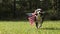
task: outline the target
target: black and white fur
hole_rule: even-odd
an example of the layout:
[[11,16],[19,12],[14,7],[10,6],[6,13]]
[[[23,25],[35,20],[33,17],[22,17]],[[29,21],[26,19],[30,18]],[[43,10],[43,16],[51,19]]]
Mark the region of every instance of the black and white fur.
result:
[[36,11],[36,15],[35,20],[36,28],[40,28],[42,25],[44,18],[43,14],[44,14],[43,10],[42,12],[41,9],[37,9]]

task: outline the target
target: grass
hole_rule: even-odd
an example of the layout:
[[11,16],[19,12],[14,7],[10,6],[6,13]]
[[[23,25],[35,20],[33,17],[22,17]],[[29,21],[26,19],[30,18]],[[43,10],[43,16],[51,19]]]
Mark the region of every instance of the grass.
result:
[[28,21],[0,21],[0,34],[60,34],[60,21],[44,21],[43,25],[40,29],[36,29],[35,25],[33,26],[30,25]]

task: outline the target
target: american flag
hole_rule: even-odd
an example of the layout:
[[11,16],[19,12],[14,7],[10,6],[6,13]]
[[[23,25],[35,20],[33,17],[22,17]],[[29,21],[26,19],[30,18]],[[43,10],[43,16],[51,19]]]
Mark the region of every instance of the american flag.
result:
[[35,14],[33,12],[31,16],[28,16],[29,21],[32,26],[34,23],[35,18]]

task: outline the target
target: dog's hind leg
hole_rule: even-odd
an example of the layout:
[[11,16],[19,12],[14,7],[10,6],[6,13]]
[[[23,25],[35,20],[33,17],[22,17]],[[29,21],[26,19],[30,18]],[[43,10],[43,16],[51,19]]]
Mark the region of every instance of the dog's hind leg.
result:
[[45,19],[41,18],[40,23],[40,27],[42,27],[42,25],[44,20]]

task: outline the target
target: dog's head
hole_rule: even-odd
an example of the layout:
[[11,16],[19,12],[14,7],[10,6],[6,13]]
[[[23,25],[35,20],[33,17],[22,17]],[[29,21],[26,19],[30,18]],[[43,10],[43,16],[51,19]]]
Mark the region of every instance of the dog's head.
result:
[[37,9],[36,12],[36,14],[40,14],[42,9]]

